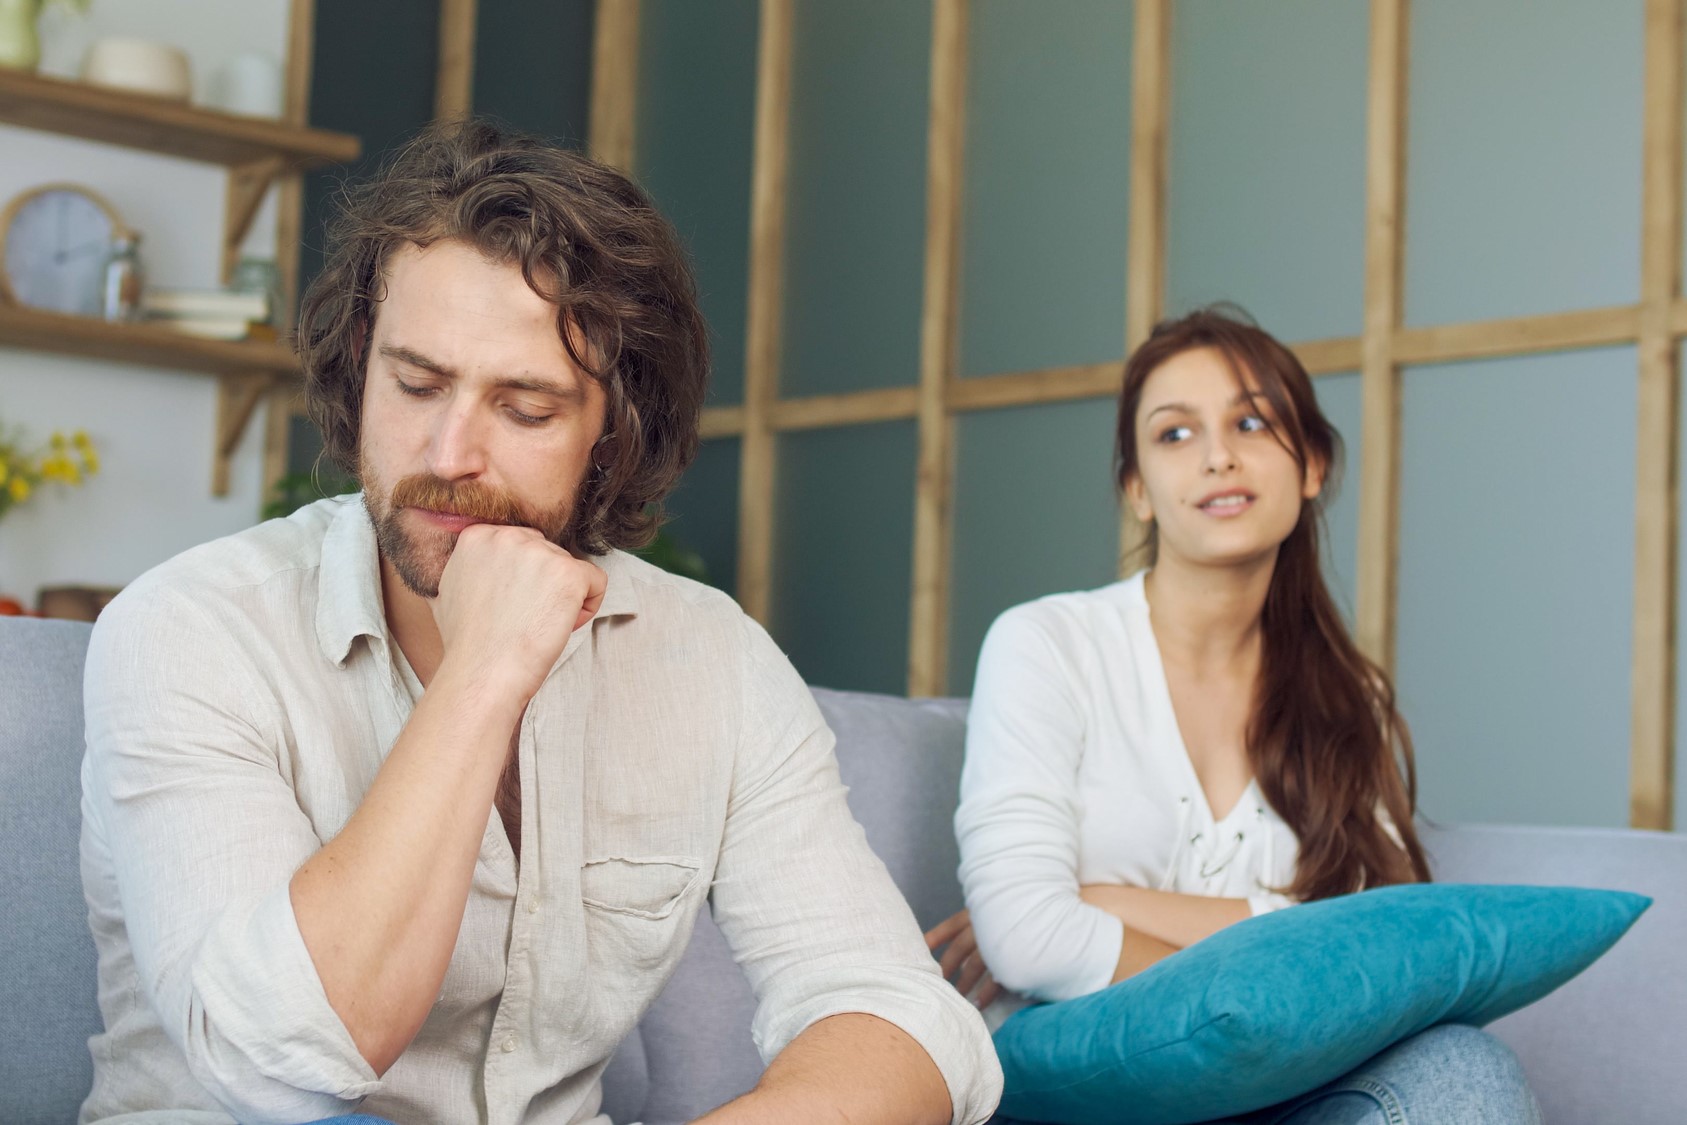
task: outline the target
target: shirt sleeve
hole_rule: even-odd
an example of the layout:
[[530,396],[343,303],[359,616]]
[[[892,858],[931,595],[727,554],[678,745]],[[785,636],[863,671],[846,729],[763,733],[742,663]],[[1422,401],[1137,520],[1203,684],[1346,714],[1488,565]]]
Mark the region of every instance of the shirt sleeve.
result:
[[982,1017],[943,977],[924,943],[914,916],[849,811],[833,751],[834,740],[804,682],[759,626],[745,619],[747,656],[740,747],[711,899],[713,914],[758,999],[751,1033],[764,1060],[770,1060],[810,1024],[841,1013],[868,1013],[899,1027],[924,1049],[943,1075],[953,1105],[953,1125],[971,1125],[988,1120],[1001,1094],[1001,1070]]
[[988,631],[980,656],[968,724],[960,801],[955,820],[961,860],[960,875],[978,946],[993,975],[1005,987],[1044,1001],[1068,1000],[1107,987],[1117,966],[1125,930],[1118,917],[1081,901],[1079,875],[1079,769],[1084,748],[1084,711],[1069,658],[1025,606],[1004,613]]
[[93,633],[85,673],[86,756],[83,769],[85,819],[110,854],[139,987],[199,1084],[245,1125],[298,1122],[346,1113],[381,1086],[326,998],[293,913],[288,885],[296,869],[322,846],[289,785],[279,724],[264,715],[266,692],[249,653],[199,605],[166,589],[134,589],[107,608]]
[[1283,894],[1275,892],[1263,892],[1248,896],[1246,900],[1249,906],[1251,916],[1257,916],[1297,905],[1297,901]]

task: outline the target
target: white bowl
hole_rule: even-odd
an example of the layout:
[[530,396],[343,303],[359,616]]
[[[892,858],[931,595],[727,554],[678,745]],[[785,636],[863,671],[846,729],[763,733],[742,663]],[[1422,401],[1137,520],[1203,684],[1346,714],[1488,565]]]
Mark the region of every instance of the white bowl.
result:
[[188,56],[180,49],[163,43],[127,38],[106,38],[97,41],[90,47],[83,63],[82,79],[90,83],[181,101],[189,100],[192,90],[191,71]]

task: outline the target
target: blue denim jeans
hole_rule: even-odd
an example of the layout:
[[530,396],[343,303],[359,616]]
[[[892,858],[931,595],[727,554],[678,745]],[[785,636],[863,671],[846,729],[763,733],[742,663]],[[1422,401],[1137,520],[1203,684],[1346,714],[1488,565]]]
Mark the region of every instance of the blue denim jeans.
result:
[[[1328,1085],[1282,1104],[1212,1125],[1541,1125],[1542,1118],[1515,1055],[1504,1044],[1484,1031],[1460,1025],[1440,1025],[1399,1043]],[[1017,1125],[1009,1119],[997,1116],[991,1125]]]
[[1390,1048],[1348,1074],[1306,1096],[1236,1120],[1226,1125],[1541,1125],[1542,1118],[1517,1058],[1507,1046],[1483,1030],[1459,1025],[1442,1025],[1421,1033]]

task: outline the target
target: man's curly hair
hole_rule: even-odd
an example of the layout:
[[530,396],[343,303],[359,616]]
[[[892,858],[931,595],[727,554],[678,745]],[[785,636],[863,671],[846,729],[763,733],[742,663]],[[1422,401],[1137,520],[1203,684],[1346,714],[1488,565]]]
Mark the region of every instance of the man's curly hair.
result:
[[303,298],[297,339],[309,414],[324,436],[326,456],[357,477],[361,410],[370,335],[390,256],[400,247],[457,239],[497,261],[518,264],[529,287],[557,306],[558,331],[572,359],[605,389],[607,401],[606,427],[565,537],[565,544],[593,553],[647,544],[661,520],[660,503],[696,454],[700,413],[709,366],[707,328],[698,307],[694,277],[679,238],[648,197],[624,175],[574,152],[476,119],[431,127],[399,149],[374,178],[345,191],[328,232],[327,262]]

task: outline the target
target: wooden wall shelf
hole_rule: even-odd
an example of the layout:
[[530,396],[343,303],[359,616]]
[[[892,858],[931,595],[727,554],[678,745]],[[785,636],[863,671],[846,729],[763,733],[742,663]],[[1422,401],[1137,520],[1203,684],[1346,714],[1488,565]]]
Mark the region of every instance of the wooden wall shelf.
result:
[[[281,184],[279,245],[283,295],[281,322],[287,325],[295,292],[303,171],[356,160],[363,150],[359,137],[305,126],[314,12],[314,0],[290,0],[286,121],[236,115],[124,91],[0,68],[0,123],[225,167],[228,185],[223,225],[221,275],[227,282],[248,232],[272,184]],[[212,494],[227,495],[231,458],[260,401],[297,378],[300,369],[291,348],[277,341],[222,341],[187,336],[157,325],[120,323],[49,313],[0,303],[0,346],[212,375],[217,379],[217,434],[212,476]],[[266,487],[278,471],[266,465]]]
[[355,160],[362,152],[358,137],[261,118],[240,116],[84,83],[0,69],[0,122],[234,168],[274,160],[289,172]]
[[113,323],[88,317],[60,315],[0,303],[0,345],[52,353],[218,375],[230,373],[292,375],[299,371],[297,360],[291,349],[278,341],[225,341],[188,336],[160,326],[141,323]]

